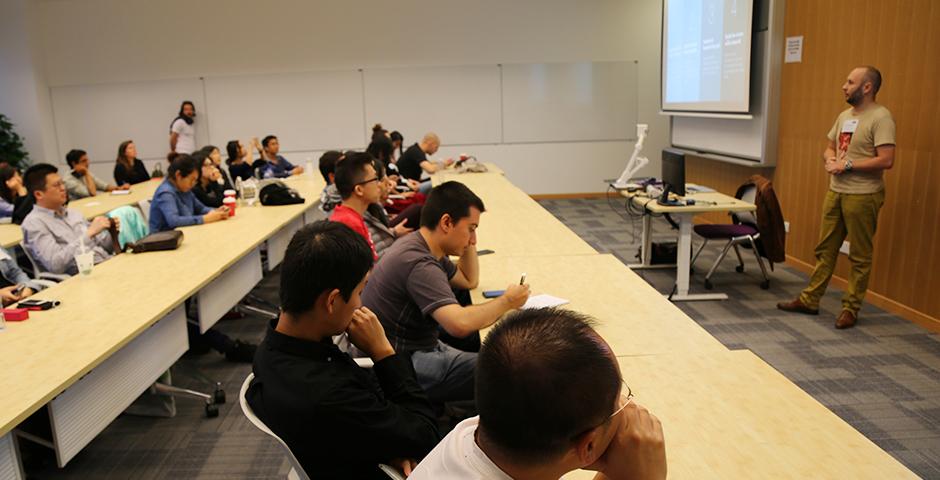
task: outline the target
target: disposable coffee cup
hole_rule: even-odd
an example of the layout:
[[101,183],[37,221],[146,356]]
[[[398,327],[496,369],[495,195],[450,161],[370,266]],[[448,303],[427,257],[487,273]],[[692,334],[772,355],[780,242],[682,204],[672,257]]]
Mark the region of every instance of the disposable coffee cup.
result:
[[223,194],[225,198],[235,198],[236,196],[236,190],[232,189],[226,189],[228,190],[224,190]]
[[228,207],[228,211],[229,217],[233,217],[235,215],[236,205],[236,201],[234,197],[225,197],[223,201],[224,206]]

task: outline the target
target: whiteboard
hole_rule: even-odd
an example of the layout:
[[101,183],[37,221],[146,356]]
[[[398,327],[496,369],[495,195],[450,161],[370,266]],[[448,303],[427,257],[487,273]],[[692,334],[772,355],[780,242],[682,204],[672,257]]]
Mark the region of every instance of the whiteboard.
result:
[[260,139],[270,134],[278,137],[282,153],[343,148],[364,148],[365,137],[363,115],[362,80],[360,71],[355,70],[327,71],[234,76],[214,76],[205,78],[206,100],[211,116],[209,123],[209,136],[216,146],[223,148],[228,141],[256,137]]
[[618,62],[590,62],[523,64],[502,64],[502,83],[503,143],[515,143],[570,141],[630,140],[635,138],[638,103],[637,61],[622,61]]
[[432,131],[438,134],[445,145],[495,144],[500,142],[500,112],[499,108],[500,88],[499,66],[489,65],[400,67],[390,68],[370,68],[364,70],[366,123],[370,129],[373,124],[381,122],[386,129],[401,131],[407,144],[418,141],[426,133]]
[[125,140],[133,140],[138,151],[138,158],[143,160],[164,159],[169,151],[169,127],[175,117],[183,100],[193,101],[196,107],[197,117],[195,122],[197,141],[197,146],[206,144],[208,140],[202,82],[198,79],[186,79],[92,85],[66,86],[54,87],[50,89],[59,158],[44,160],[53,163],[65,163],[65,154],[72,148],[86,150],[92,163],[112,163],[116,160],[118,145]]

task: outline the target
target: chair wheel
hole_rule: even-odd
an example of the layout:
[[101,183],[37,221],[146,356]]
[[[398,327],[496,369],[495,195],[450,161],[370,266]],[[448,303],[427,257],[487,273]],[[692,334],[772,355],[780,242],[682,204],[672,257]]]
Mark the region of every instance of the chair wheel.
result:
[[213,404],[207,404],[205,407],[205,411],[207,419],[208,418],[215,418],[219,416],[219,410],[217,406]]
[[214,397],[213,399],[215,404],[225,404],[226,400],[226,396],[224,390],[220,389],[216,389],[214,393]]
[[760,285],[761,288],[765,290],[769,289],[770,285],[770,281],[768,280],[764,280]]
[[735,268],[738,273],[743,273],[744,271],[744,267],[743,265],[739,265],[735,267]]
[[710,280],[706,279],[704,282],[704,287],[709,290],[711,290],[713,289],[713,285]]

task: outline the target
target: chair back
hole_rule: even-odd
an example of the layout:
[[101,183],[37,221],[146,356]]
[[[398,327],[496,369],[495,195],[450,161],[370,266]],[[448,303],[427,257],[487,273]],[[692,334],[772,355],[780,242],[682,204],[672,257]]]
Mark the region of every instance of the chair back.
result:
[[263,421],[257,417],[246,400],[246,393],[254,376],[253,372],[248,374],[240,390],[239,396],[239,400],[242,411],[251,423],[257,428],[266,434],[274,438],[283,448],[287,454],[288,458],[293,469],[289,478],[296,478],[299,480],[310,480],[310,479],[286,443],[265,425]]
[[[756,211],[752,212],[737,212],[731,215],[735,224],[745,224],[757,227],[757,222]],[[737,199],[750,203],[755,203],[757,195],[757,187],[753,183],[739,189]]]

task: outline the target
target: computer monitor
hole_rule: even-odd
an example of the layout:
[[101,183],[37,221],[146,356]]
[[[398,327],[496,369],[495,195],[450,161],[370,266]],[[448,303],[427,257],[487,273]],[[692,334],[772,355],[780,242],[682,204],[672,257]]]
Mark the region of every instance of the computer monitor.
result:
[[685,154],[681,151],[670,149],[664,149],[662,152],[662,174],[663,190],[672,192],[681,197],[686,195],[685,186]]

